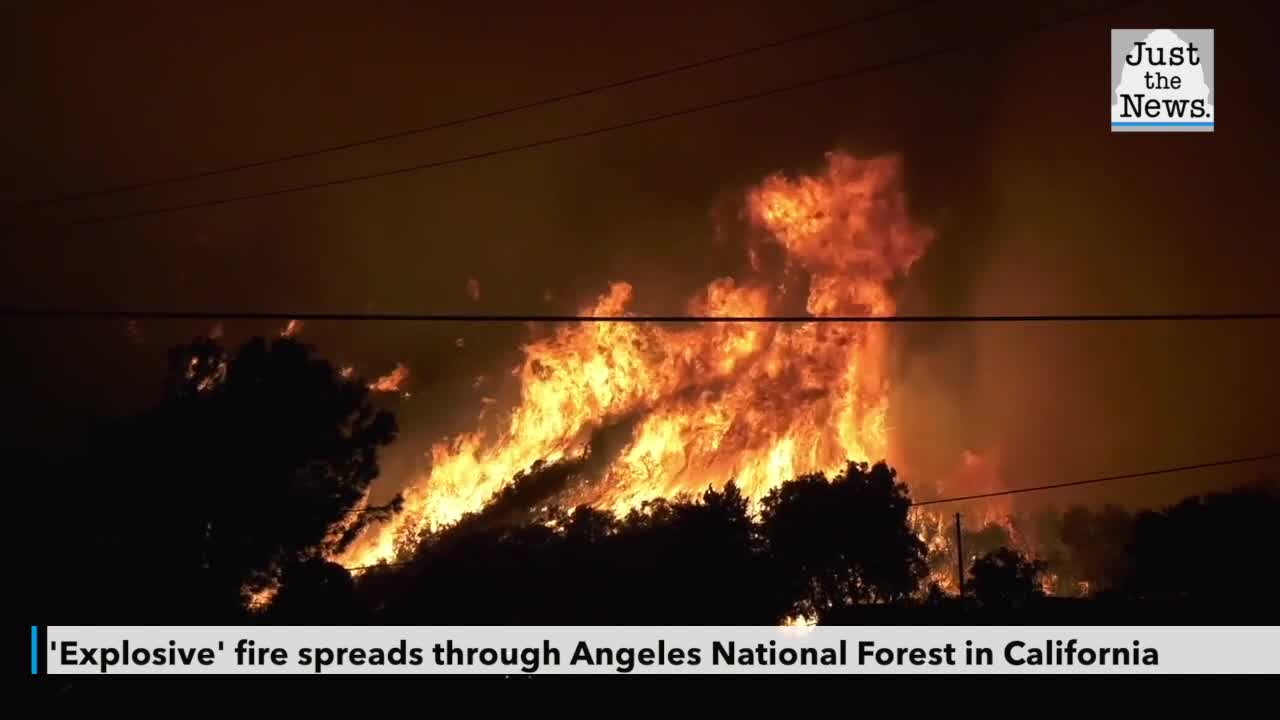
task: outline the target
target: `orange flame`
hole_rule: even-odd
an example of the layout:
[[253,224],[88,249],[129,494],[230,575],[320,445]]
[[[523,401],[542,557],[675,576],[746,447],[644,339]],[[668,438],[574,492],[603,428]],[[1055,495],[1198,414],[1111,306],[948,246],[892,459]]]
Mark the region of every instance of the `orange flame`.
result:
[[279,583],[271,583],[266,587],[257,591],[244,591],[245,597],[244,602],[246,609],[253,613],[259,613],[263,612],[269,608],[273,602],[280,588]]
[[[593,434],[624,422],[633,423],[630,439],[591,481],[556,498],[561,504],[588,504],[622,513],[650,499],[721,485],[732,478],[753,501],[800,473],[835,470],[849,460],[874,461],[887,457],[890,441],[887,419],[889,386],[884,370],[887,340],[883,325],[859,323],[798,323],[742,322],[671,326],[635,323],[580,323],[561,326],[549,337],[527,343],[517,374],[520,398],[498,429],[466,432],[430,447],[431,469],[405,487],[405,510],[387,525],[370,529],[340,561],[349,566],[371,564],[412,548],[420,532],[444,526],[473,511],[534,461],[584,457]],[[789,271],[801,270],[809,280],[806,307],[810,315],[890,315],[897,309],[889,287],[922,256],[933,235],[908,217],[898,161],[891,157],[860,159],[844,153],[830,153],[822,173],[794,178],[775,174],[746,193],[747,218],[781,254]],[[716,279],[687,303],[697,315],[765,317],[779,313],[784,293],[756,261],[749,277]],[[634,296],[631,284],[616,281],[585,314],[606,317],[626,316]]]
[[384,392],[389,393],[400,392],[403,388],[409,377],[409,369],[402,363],[397,363],[394,369],[389,373],[378,378],[370,383],[369,382],[368,388],[376,392]]
[[304,323],[300,320],[294,319],[290,319],[285,326],[280,332],[280,336],[284,338],[289,338],[297,336],[301,331]]

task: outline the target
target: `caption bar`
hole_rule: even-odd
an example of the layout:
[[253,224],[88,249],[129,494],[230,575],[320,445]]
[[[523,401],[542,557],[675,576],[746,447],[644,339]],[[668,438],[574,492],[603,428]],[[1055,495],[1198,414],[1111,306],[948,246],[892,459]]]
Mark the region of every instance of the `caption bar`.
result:
[[53,626],[43,629],[47,674],[679,674],[1034,673],[1274,673],[1280,670],[1273,650],[1280,642],[1280,627],[431,627],[267,627]]

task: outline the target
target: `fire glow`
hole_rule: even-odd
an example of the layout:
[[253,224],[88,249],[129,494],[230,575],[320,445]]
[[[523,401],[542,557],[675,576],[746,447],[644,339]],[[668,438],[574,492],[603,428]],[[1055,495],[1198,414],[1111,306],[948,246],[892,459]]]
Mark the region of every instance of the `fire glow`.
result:
[[[583,458],[598,431],[630,422],[630,437],[594,478],[564,490],[554,501],[563,505],[587,504],[623,514],[652,499],[718,487],[732,478],[753,501],[800,473],[836,471],[848,461],[873,462],[889,457],[893,439],[887,421],[890,386],[885,370],[888,342],[885,326],[874,323],[709,322],[672,327],[654,323],[570,323],[523,347],[524,360],[516,370],[521,395],[500,426],[460,434],[429,448],[430,469],[406,484],[404,510],[389,522],[369,529],[339,561],[348,566],[373,564],[412,550],[422,534],[450,524],[481,507],[519,473],[536,462]],[[784,276],[808,279],[804,305],[809,316],[893,315],[897,307],[890,288],[925,254],[934,233],[908,216],[899,160],[890,156],[862,159],[835,151],[818,174],[795,177],[774,174],[746,192],[745,215],[760,243],[749,251],[752,271],[742,278],[716,278],[686,304],[691,315],[764,317],[780,314],[788,288],[764,267],[762,251],[781,256]],[[582,314],[600,317],[626,317],[633,299],[633,287],[616,281]]]
[[397,363],[395,368],[391,372],[372,381],[368,386],[370,390],[377,392],[394,393],[403,391],[405,384],[409,377],[409,370],[403,363]]

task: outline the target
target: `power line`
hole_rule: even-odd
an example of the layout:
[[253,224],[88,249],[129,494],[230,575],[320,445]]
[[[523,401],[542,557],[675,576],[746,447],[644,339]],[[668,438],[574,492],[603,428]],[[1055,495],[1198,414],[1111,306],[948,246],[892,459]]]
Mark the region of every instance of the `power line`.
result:
[[1195,464],[1170,467],[1147,471],[1102,477],[1076,481],[1018,488],[994,492],[934,499],[925,501],[912,502],[911,506],[915,507],[993,497],[1077,486],[1181,472],[1255,462],[1269,459],[1280,458],[1280,451],[1259,455]]
[[17,205],[16,209],[47,206],[71,201],[211,177],[318,156],[428,133],[538,108],[637,84],[721,63],[753,54],[820,37],[918,9],[934,3],[939,0],[919,0],[913,3],[864,15],[753,46],[636,75],[630,77],[535,100],[422,126],[313,149],[275,156],[255,161],[155,179],[73,193],[56,197],[29,201]]
[[1201,322],[1224,321],[1280,321],[1280,312],[1125,314],[1011,314],[989,315],[851,315],[829,316],[792,315],[766,316],[639,315],[606,316],[533,314],[492,314],[348,313],[264,311],[260,312],[231,311],[95,309],[59,307],[0,307],[0,317],[53,319],[88,318],[141,319],[259,320],[421,322],[521,323],[546,322],[687,324],[692,323],[866,323],[891,324],[968,323],[1067,323],[1188,321]]
[[285,187],[271,190],[97,216],[70,221],[66,225],[74,226],[179,212],[314,190],[423,171],[512,153],[595,136],[813,87],[976,47],[985,43],[1011,39],[1016,36],[1040,31],[1090,16],[1106,13],[1145,0],[1122,0],[1103,7],[1079,12],[1054,20],[992,34],[975,42],[960,43],[899,58],[817,77],[798,82],[671,111],[646,116],[628,121],[444,159],[386,170]]
[[[1280,451],[1251,456],[1239,457],[1196,464],[1175,466],[1146,471],[1101,477],[1068,482],[1026,487],[988,493],[940,498],[909,503],[911,507],[916,507],[1039,491],[1160,475],[1257,462],[1270,459],[1280,458]],[[413,561],[385,563],[344,568],[350,572],[381,568],[397,567],[411,565]]]

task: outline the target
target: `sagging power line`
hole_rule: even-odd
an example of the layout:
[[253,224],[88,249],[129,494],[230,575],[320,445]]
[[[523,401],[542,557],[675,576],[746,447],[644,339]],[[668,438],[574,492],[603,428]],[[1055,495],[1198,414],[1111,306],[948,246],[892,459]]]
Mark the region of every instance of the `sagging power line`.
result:
[[1145,477],[1263,461],[1270,459],[1280,458],[1280,452],[1272,452],[1259,455],[1242,457],[1196,464],[1169,467],[1152,470],[1067,482],[1025,487],[993,492],[933,499],[929,500],[912,502],[911,506],[916,507],[1032,492]]
[[596,136],[823,85],[986,45],[1006,42],[1016,37],[1045,30],[1087,17],[1106,13],[1146,0],[1122,0],[1103,7],[1078,12],[1053,20],[992,33],[971,42],[962,42],[886,61],[866,65],[754,92],[642,117],[627,121],[443,159],[378,171],[295,185],[269,190],[96,216],[55,224],[75,226],[166,214],[304,192],[445,167]]
[[837,33],[854,27],[916,10],[937,2],[939,0],[918,0],[912,3],[863,15],[774,40],[721,54],[678,64],[628,77],[563,93],[426,125],[297,152],[282,154],[254,161],[170,176],[162,178],[76,192],[54,197],[28,201],[17,205],[15,209],[42,207],[90,198],[207,178],[329,154],[466,125],[643,83]]

